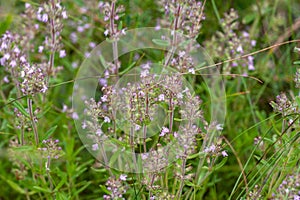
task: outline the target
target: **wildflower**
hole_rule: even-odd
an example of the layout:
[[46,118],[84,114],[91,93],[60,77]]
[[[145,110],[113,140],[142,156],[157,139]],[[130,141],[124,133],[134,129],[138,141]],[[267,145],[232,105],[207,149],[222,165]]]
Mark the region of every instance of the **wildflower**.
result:
[[40,20],[40,21],[45,22],[49,21],[48,20],[48,15],[47,14],[43,14]]
[[227,157],[228,155],[226,151],[222,151],[221,153],[223,157]]
[[216,128],[218,131],[222,131],[223,129],[223,125],[222,124],[218,124],[217,123]]
[[125,181],[126,181],[127,175],[125,174],[121,174],[120,176],[120,180]]
[[109,117],[105,116],[104,119],[105,124],[106,123],[110,123],[110,121],[111,121]]
[[96,43],[92,42],[90,42],[89,45],[91,48],[95,48],[96,47]]
[[182,93],[178,93],[177,96],[178,99],[182,99],[183,98],[183,94]]
[[9,83],[10,82],[8,78],[8,76],[5,76],[3,79],[3,80],[5,83]]
[[80,26],[78,26],[77,29],[78,32],[81,33],[85,30],[84,27]]
[[70,35],[70,40],[71,38],[72,43],[76,43],[78,41],[78,37],[76,33],[74,32],[73,31]]
[[160,94],[158,97],[159,102],[160,101],[164,101],[165,99],[164,94]]
[[240,44],[236,50],[238,52],[243,53],[243,49],[241,45]]
[[46,81],[45,79],[46,75],[45,73],[40,66],[36,65],[29,65],[28,63],[24,66],[23,67],[23,71],[21,71],[21,77],[23,78],[23,82],[21,84],[21,91],[26,95],[33,95],[37,93],[45,93],[47,90]]
[[140,130],[141,126],[140,126],[136,124],[135,127],[135,131],[136,131]]
[[141,73],[140,77],[143,78],[147,77],[148,73],[149,75],[149,70],[145,69],[147,70],[143,70]]
[[31,7],[32,6],[28,3],[25,3],[25,8],[27,9]]
[[22,56],[21,55],[20,60],[22,63],[26,63],[27,61],[25,57],[26,56]]
[[62,58],[66,56],[66,54],[65,50],[61,50],[59,53],[59,57]]
[[100,78],[99,80],[99,84],[102,86],[106,86],[107,84],[107,80],[104,78]]
[[16,67],[17,66],[17,62],[14,60],[12,60],[9,65],[12,67]]
[[79,119],[79,117],[77,113],[75,112],[73,112],[72,115],[72,119],[77,120]]
[[194,68],[191,68],[187,71],[190,73],[195,74],[195,72]]
[[82,129],[86,129],[87,127],[86,121],[83,121],[82,124],[81,128],[82,126]]
[[147,159],[149,154],[147,153],[142,153],[141,156],[142,160],[143,160]]
[[107,102],[108,100],[108,99],[107,95],[105,95],[101,97],[101,101],[103,102]]
[[101,136],[103,132],[102,131],[101,129],[97,129],[96,131],[96,135],[99,136]]
[[108,36],[109,32],[109,30],[107,29],[104,31],[104,35],[107,36]]
[[68,109],[67,105],[63,104],[63,107],[62,112],[66,112]]
[[41,53],[43,52],[44,48],[43,46],[39,46],[38,48],[38,52]]
[[63,19],[67,19],[68,18],[67,13],[66,11],[63,11],[62,14]]
[[99,149],[99,145],[97,144],[93,144],[92,146],[92,150],[95,151]]
[[161,132],[159,136],[162,137],[166,135],[166,133],[169,133],[169,129],[165,127],[163,127]]

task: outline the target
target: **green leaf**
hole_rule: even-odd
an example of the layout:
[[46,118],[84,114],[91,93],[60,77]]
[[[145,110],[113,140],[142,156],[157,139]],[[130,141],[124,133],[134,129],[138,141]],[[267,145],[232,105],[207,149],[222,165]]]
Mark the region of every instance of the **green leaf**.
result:
[[32,151],[33,150],[33,146],[20,146],[18,147],[17,147],[12,148],[16,151],[23,151],[21,152]]
[[12,103],[22,114],[28,118],[30,118],[30,116],[28,112],[26,111],[24,107],[21,103],[14,99],[10,98],[9,101],[14,101]]
[[103,173],[107,172],[107,169],[103,168],[97,168],[99,169],[91,167],[92,170],[98,173]]
[[59,200],[66,200],[71,199],[67,197],[66,194],[58,192],[57,194],[56,192],[56,199]]
[[166,40],[158,39],[152,39],[152,42],[160,46],[170,46],[170,42]]
[[74,196],[78,195],[80,193],[88,187],[92,182],[90,180],[89,182],[85,181],[81,183],[83,183],[83,186],[80,188],[75,190],[77,191],[74,193]]
[[63,185],[64,184],[67,182],[67,175],[63,175],[62,179],[61,180],[57,185],[55,189],[55,191],[58,191]]
[[199,188],[203,187],[201,185],[197,185],[189,181],[185,181],[185,185],[193,187]]
[[26,194],[26,191],[23,189],[16,183],[12,181],[8,180],[5,181],[16,191],[22,194]]
[[39,118],[43,117],[46,113],[52,109],[52,104],[48,105],[47,104],[46,108],[43,109],[43,112],[39,113],[37,116],[37,118]]
[[113,166],[113,165],[118,158],[120,154],[121,150],[119,150],[115,152],[112,156],[109,162],[109,166]]
[[200,151],[200,152],[193,154],[188,156],[187,159],[192,159],[196,158],[200,156],[202,156],[206,153]]
[[50,193],[51,193],[51,190],[47,188],[43,188],[38,186],[33,186],[33,190],[38,191],[36,192]]
[[300,60],[298,61],[293,62],[294,65],[300,65]]
[[121,20],[118,25],[118,30],[121,30],[123,26],[123,24]]
[[179,121],[179,122],[184,120],[179,118],[174,118],[174,121]]
[[13,18],[12,15],[7,15],[6,19],[4,21],[0,22],[0,35],[2,35],[10,26]]
[[103,191],[107,194],[111,194],[112,193],[108,190],[107,189],[104,185],[100,185],[99,187],[100,187],[102,191]]
[[217,164],[214,168],[214,170],[218,170],[219,169],[227,162],[228,158],[229,157],[224,157],[221,162]]
[[300,97],[298,95],[295,99],[298,106],[300,109]]
[[243,24],[248,24],[252,22],[252,20],[253,22],[256,16],[256,13],[252,13],[247,15],[243,18],[243,21],[242,19]]
[[57,125],[51,128],[45,133],[41,139],[41,141],[48,139],[54,132],[57,128]]
[[137,62],[134,62],[125,69],[121,72],[120,71],[119,75],[124,75],[125,74],[133,68],[136,63]]

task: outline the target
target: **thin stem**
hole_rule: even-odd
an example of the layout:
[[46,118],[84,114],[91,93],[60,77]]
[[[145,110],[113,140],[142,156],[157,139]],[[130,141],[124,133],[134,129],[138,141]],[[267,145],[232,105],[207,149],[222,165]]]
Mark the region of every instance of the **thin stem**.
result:
[[240,159],[239,158],[237,153],[231,144],[227,139],[226,137],[222,137],[227,144],[230,148],[234,154],[237,160],[239,166],[241,170],[241,172],[243,176],[244,181],[246,190],[246,193],[249,194],[249,191],[247,179],[247,175],[245,173],[245,169]]
[[116,33],[114,20],[115,14],[115,8],[116,6],[115,1],[112,1],[111,7],[110,22],[110,31],[111,35],[113,38],[112,46],[113,52],[113,60],[115,67],[113,73],[116,77],[116,80],[118,80],[119,61],[118,60],[118,44],[116,38],[115,39]]
[[46,165],[46,171],[48,179],[50,186],[50,191],[51,189],[53,199],[55,199],[55,193],[53,193],[53,183],[51,178],[50,171],[51,159],[50,155],[48,155]]
[[169,120],[169,128],[170,134],[172,134],[173,122],[174,114],[173,99],[173,95],[171,94],[169,101],[169,109],[170,113]]
[[[147,130],[147,126],[148,125],[144,124],[143,129],[143,141],[144,151],[146,154],[147,150],[146,144]],[[146,103],[145,107],[146,105],[145,112],[145,117],[148,118],[149,116],[149,95],[147,90],[146,92]]]
[[37,129],[36,124],[35,122],[33,113],[32,100],[31,98],[27,98],[28,109],[29,111],[30,119],[32,126],[34,134],[36,146],[40,145],[39,144],[39,138]]
[[178,30],[178,26],[180,18],[181,7],[179,4],[176,10],[174,23],[173,32],[173,37],[171,50],[168,52],[167,57],[165,61],[164,66],[167,66],[169,63],[174,54],[176,49],[175,45],[177,45],[177,35],[176,31]]
[[[150,175],[152,176],[151,179],[150,188],[152,188],[152,187],[154,183],[155,178],[155,174]],[[152,194],[152,192],[150,189],[149,194],[150,198]]]
[[143,143],[144,153],[148,152],[147,151],[146,142],[147,126],[145,125],[143,125]]
[[[52,73],[52,72],[54,65],[54,59],[56,48],[56,40],[55,31],[56,33],[55,26],[55,15],[56,14],[52,13],[52,17],[50,19],[50,25],[51,31],[50,29],[51,35],[51,51],[49,61],[49,65],[47,71],[48,76],[47,77],[47,85],[49,82],[50,76]],[[53,0],[51,0],[51,11],[53,12],[55,8],[55,1]]]
[[22,125],[21,130],[21,145],[23,146],[25,144],[24,133],[24,125]]
[[184,184],[184,177],[186,169],[186,158],[185,156],[182,160],[181,173],[181,175],[180,186],[176,196],[177,196],[177,199],[180,199],[182,191]]
[[105,167],[109,172],[112,177],[113,174],[108,164],[108,161],[107,156],[105,150],[103,146],[103,145],[102,141],[100,145],[102,153],[105,164]]
[[11,69],[12,79],[17,89],[17,98],[20,98],[21,96],[21,91],[19,82],[16,77],[18,77],[15,72],[14,68]]

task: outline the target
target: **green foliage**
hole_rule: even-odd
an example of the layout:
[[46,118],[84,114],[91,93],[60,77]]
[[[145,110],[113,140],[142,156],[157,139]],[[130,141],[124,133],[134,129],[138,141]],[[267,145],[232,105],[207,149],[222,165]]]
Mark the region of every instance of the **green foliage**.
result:
[[[216,43],[214,36],[222,32],[221,25],[224,13],[228,13],[230,8],[234,8],[240,16],[237,20],[240,24],[236,31],[241,36],[246,29],[250,38],[258,42],[251,52],[260,51],[253,54],[256,69],[248,72],[248,77],[242,74],[244,68],[236,67],[230,74],[223,74],[226,91],[226,118],[222,135],[231,143],[223,146],[229,156],[203,159],[205,163],[197,173],[198,161],[195,160],[206,156],[202,149],[187,157],[186,166],[191,168],[188,174],[192,177],[183,181],[182,194],[181,199],[259,199],[272,199],[272,193],[279,199],[283,199],[285,194],[281,193],[280,186],[290,175],[299,176],[300,166],[300,134],[299,116],[300,106],[299,88],[295,88],[294,76],[300,64],[299,51],[293,52],[294,47],[299,47],[299,41],[262,50],[277,42],[298,39],[300,35],[300,28],[293,30],[294,24],[299,23],[300,5],[296,0],[277,1],[269,0],[247,1],[243,0],[227,1],[210,0],[206,2],[204,13],[206,17],[197,39],[200,44],[214,51],[218,49],[228,47],[228,43]],[[103,199],[103,195],[111,194],[105,185],[113,173],[115,178],[121,177],[122,172],[108,170],[87,151],[81,141],[74,123],[74,113],[71,107],[74,78],[87,53],[94,49],[88,46],[92,42],[97,44],[105,40],[104,32],[106,27],[98,8],[98,1],[66,0],[62,2],[70,16],[64,24],[61,41],[68,55],[64,59],[55,54],[55,67],[63,66],[63,69],[49,79],[49,87],[46,95],[40,94],[32,97],[40,143],[35,146],[34,139],[34,131],[32,125],[35,121],[30,114],[29,107],[26,103],[26,98],[19,95],[14,79],[9,77],[9,73],[0,65],[0,199],[56,199],[60,200],[73,199]],[[152,177],[161,187],[154,191],[163,199],[174,199],[180,189],[180,172],[174,174],[170,165],[162,174],[151,174],[146,178],[139,174],[129,174],[124,184],[128,188],[124,199],[149,199],[151,191],[145,183],[150,183]],[[123,1],[119,0],[118,4],[124,4],[126,10],[118,27],[131,29],[141,27],[154,27],[163,17],[163,11],[154,0],[137,0]],[[9,30],[26,34],[26,29],[19,25],[23,19],[21,15],[24,11],[23,2],[19,2],[12,13],[0,14],[0,35]],[[149,58],[160,60],[164,56],[162,52],[140,52],[140,58],[134,59],[135,52],[125,55],[120,59],[127,61],[128,65],[121,65],[120,77]],[[210,119],[209,109],[210,97],[202,78],[196,75],[191,78],[194,82],[195,93],[199,95],[204,102],[201,106],[205,119]],[[47,29],[45,25],[33,40],[28,52],[31,61],[47,60],[52,51],[37,54],[38,45],[42,45]],[[42,141],[55,138],[59,139],[58,145],[62,148],[60,157],[49,162],[38,149],[44,147]],[[274,112],[270,104],[276,106],[276,98],[281,92],[285,92],[290,101],[294,103],[295,110],[287,115]],[[210,54],[216,63],[237,57],[224,54],[216,57],[214,53]],[[171,44],[168,40],[156,39],[152,42],[165,48]],[[120,158],[120,150],[115,152],[109,162],[114,163]],[[14,114],[14,107],[25,117],[21,119]],[[218,66],[221,70],[230,65],[229,61]],[[78,38],[76,42],[72,42],[71,34],[75,32]],[[157,140],[157,136],[146,140],[148,144]],[[89,23],[89,27],[82,32],[77,30]],[[36,6],[41,1],[24,1]],[[174,118],[175,123],[183,121],[179,115]],[[22,147],[18,141],[24,136],[25,143]],[[182,161],[175,161],[172,166],[182,165]],[[197,138],[197,144],[202,144],[202,138]],[[10,82],[4,81],[7,76]],[[123,142],[115,140],[119,145]],[[48,163],[51,169],[46,169]],[[0,54],[0,59],[5,55]]]

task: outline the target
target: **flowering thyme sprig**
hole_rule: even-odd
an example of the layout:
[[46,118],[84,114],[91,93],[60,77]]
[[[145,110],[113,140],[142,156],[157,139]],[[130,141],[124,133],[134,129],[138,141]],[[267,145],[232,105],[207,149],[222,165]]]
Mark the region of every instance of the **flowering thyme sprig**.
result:
[[[206,42],[205,46],[206,46],[212,56],[216,59],[230,59],[234,58],[239,57],[252,50],[256,45],[256,41],[251,39],[249,34],[247,30],[239,31],[240,28],[239,17],[238,13],[233,9],[230,9],[229,13],[225,13],[224,19],[221,20],[222,31],[218,31],[212,38],[211,41]],[[224,74],[230,74],[235,67],[242,67],[241,71],[245,76],[250,71],[255,70],[254,61],[254,56],[249,56],[244,59],[240,59],[236,61],[232,62],[232,64],[224,65],[222,70]]]
[[[61,41],[61,33],[63,29],[63,25],[62,20],[68,18],[67,12],[63,6],[61,6],[61,0],[51,0],[48,2],[43,4],[38,8],[36,16],[39,21],[46,24],[48,29],[48,33],[51,35],[47,35],[44,42],[45,48],[49,49],[50,50],[50,54],[48,66],[46,72],[47,70],[48,77],[53,74],[54,60],[55,53],[60,51],[60,57],[64,57],[65,55],[65,51],[61,49],[63,48]],[[44,46],[40,46],[40,51],[43,51],[44,47]]]
[[128,187],[126,184],[127,175],[126,174],[122,174],[118,177],[120,178],[113,177],[109,177],[109,178],[106,183],[106,188],[111,193],[102,197],[106,200],[122,199],[126,199],[122,196],[126,193]]
[[42,141],[42,146],[44,147],[38,148],[44,158],[46,158],[45,169],[46,167],[46,173],[48,177],[48,182],[49,180],[51,190],[53,189],[53,185],[52,180],[50,176],[50,172],[51,162],[52,159],[57,159],[62,156],[62,148],[58,145],[59,141],[58,139],[48,139]]
[[104,21],[105,21],[109,22],[106,24],[106,30],[104,31],[104,35],[108,37],[110,36],[110,38],[112,41],[113,59],[113,63],[109,63],[114,66],[109,68],[109,70],[114,76],[118,76],[118,72],[120,67],[120,62],[118,59],[118,44],[117,42],[121,36],[126,34],[126,29],[121,27],[120,29],[116,22],[120,20],[125,9],[123,5],[118,5],[117,7],[117,0],[113,0],[109,3],[110,2],[104,2],[106,3],[100,2],[99,7],[102,12],[104,16]]

